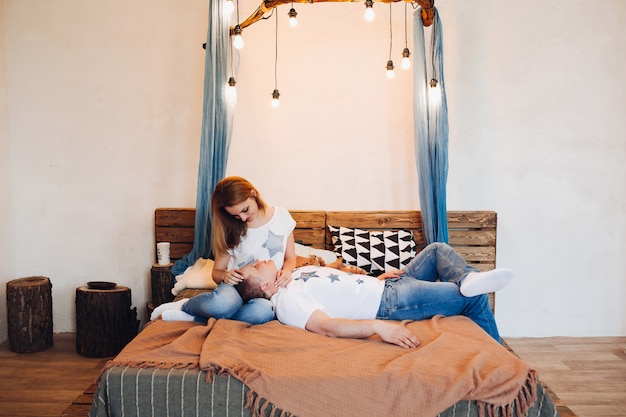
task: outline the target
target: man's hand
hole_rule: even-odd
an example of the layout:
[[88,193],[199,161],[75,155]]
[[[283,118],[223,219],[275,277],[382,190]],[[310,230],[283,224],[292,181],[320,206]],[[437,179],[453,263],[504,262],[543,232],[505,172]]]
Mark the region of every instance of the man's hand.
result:
[[394,344],[404,348],[415,348],[420,344],[416,335],[412,333],[409,329],[399,323],[382,320],[376,320],[374,324],[374,330],[379,337],[385,342]]
[[359,320],[332,318],[320,310],[315,310],[308,319],[305,328],[310,331],[321,334],[334,337],[353,338],[366,338],[376,334],[385,342],[397,345],[404,348],[414,348],[419,346],[419,340],[409,329],[397,322],[384,320]]

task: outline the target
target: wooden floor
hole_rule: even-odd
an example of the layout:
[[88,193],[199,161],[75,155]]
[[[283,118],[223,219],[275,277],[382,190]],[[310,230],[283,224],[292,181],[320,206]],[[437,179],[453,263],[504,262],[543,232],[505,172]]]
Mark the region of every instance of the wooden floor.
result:
[[86,358],[76,353],[75,334],[71,333],[53,335],[53,346],[45,351],[26,354],[15,353],[10,350],[7,341],[0,346],[0,417],[19,417],[23,416],[34,417],[53,416],[57,417],[61,416],[66,408],[94,382],[108,358]]
[[[536,368],[544,384],[550,389],[579,417],[626,417],[626,337],[600,338],[560,338],[534,338],[506,339],[507,343],[518,355]],[[85,358],[75,353],[75,334],[54,334],[54,346],[42,352],[27,354],[19,354],[11,352],[6,342],[0,345],[0,417],[20,417],[63,416],[72,406],[93,383],[107,359]]]
[[573,338],[555,337],[553,338],[535,338],[505,339],[509,346],[523,359],[529,363],[537,370],[541,380],[579,417],[626,417],[626,337],[588,338]]

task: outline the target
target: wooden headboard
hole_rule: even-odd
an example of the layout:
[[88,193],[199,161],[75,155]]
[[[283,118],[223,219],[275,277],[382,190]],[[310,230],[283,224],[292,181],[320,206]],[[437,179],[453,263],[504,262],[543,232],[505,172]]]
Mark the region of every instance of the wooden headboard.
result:
[[[424,247],[421,213],[415,210],[391,211],[310,211],[292,210],[291,213],[297,224],[294,233],[295,240],[300,243],[322,249],[332,250],[331,236],[327,225],[362,228],[367,230],[403,229],[412,231],[419,250]],[[489,270],[495,268],[496,258],[496,237],[497,215],[494,211],[448,211],[449,244],[470,264],[481,270]],[[157,208],[155,212],[155,242],[167,241],[171,243],[170,254],[172,261],[179,259],[191,251],[194,239],[195,209],[189,208]]]
[[[425,246],[422,225],[421,212],[414,210],[392,211],[319,211],[291,210],[290,213],[297,223],[293,234],[297,242],[320,249],[332,250],[332,238],[327,225],[353,227],[369,230],[409,230],[413,232],[418,252]],[[471,265],[482,271],[494,269],[496,264],[496,238],[497,214],[493,211],[448,211],[449,244]],[[193,247],[195,220],[195,208],[156,208],[155,213],[155,242],[170,242],[170,256],[172,263],[189,253]],[[152,298],[156,305],[173,299],[170,292],[172,279],[170,268],[154,265],[152,269]],[[491,308],[495,311],[495,295],[490,293]],[[148,311],[152,308],[152,303],[148,303]]]

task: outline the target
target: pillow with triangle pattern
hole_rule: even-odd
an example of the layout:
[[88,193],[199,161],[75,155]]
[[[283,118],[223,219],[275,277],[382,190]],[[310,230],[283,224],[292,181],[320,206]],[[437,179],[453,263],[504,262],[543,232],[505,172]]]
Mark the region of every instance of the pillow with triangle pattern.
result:
[[416,246],[412,232],[408,230],[389,230],[371,231],[355,228],[337,227],[329,225],[334,251],[338,257],[342,257],[345,263],[362,268],[369,273],[376,276],[386,272],[400,269],[407,264],[416,256]]

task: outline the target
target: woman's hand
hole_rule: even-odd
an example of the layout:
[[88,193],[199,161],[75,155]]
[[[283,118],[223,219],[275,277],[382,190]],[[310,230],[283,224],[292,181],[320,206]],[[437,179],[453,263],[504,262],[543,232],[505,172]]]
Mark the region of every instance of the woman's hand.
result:
[[280,270],[277,274],[276,286],[279,287],[286,287],[292,280],[292,273],[288,271],[284,270]]
[[395,278],[399,278],[401,276],[400,275],[404,274],[404,271],[400,270],[396,270],[394,271],[386,272],[382,274],[377,277],[379,280],[383,280]]
[[239,269],[232,269],[234,270],[229,270],[225,273],[223,281],[225,283],[234,286],[238,284],[244,280],[244,277]]

